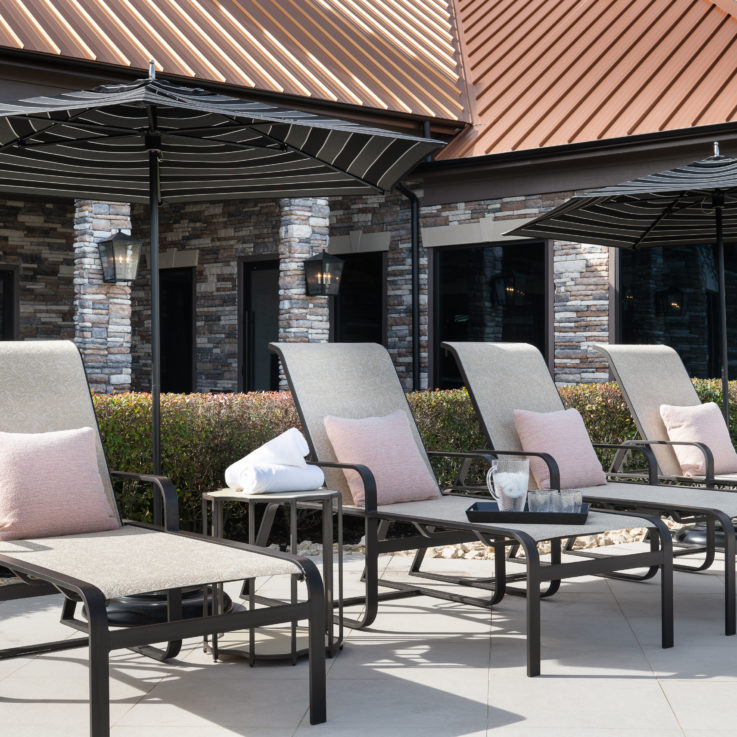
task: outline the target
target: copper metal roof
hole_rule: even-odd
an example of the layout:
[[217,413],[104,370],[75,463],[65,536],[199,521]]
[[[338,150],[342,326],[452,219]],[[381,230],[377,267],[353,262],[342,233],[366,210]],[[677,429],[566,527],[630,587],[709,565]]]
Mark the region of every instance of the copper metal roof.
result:
[[448,159],[590,141],[737,121],[737,3],[733,0],[489,0],[456,0],[465,51],[467,73],[475,106],[473,127],[454,140],[438,157]]
[[161,72],[255,89],[449,120],[468,120],[465,87],[462,83],[450,0],[2,0],[0,7],[0,46],[146,70],[152,57]]
[[440,121],[474,122],[437,157],[451,159],[593,141],[737,121],[737,0],[322,0],[0,0],[0,47],[143,69],[152,56],[164,72],[251,89],[355,106],[355,110],[381,110]]

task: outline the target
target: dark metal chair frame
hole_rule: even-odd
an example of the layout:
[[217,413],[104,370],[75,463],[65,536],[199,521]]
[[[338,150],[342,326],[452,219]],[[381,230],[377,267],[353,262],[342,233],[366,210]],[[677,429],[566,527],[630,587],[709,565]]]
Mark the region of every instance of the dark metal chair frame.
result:
[[[550,539],[552,550],[550,564],[541,563],[536,541],[526,532],[485,524],[481,527],[471,522],[440,520],[378,510],[375,478],[366,465],[340,463],[318,459],[308,423],[290,373],[290,367],[277,343],[269,347],[279,355],[292,395],[312,452],[312,464],[329,469],[352,469],[359,473],[364,487],[365,509],[343,505],[343,514],[363,518],[365,540],[364,595],[344,599],[343,606],[363,605],[362,616],[344,621],[357,628],[367,627],[375,621],[380,602],[424,595],[490,609],[500,602],[506,593],[518,593],[526,597],[527,643],[527,676],[540,675],[541,644],[540,600],[557,592],[563,579],[587,575],[595,575],[642,567],[661,572],[661,628],[663,648],[673,647],[673,608],[672,543],[670,533],[663,522],[644,513],[629,514],[651,523],[650,551],[640,553],[600,557],[590,556],[586,561],[561,563],[561,542],[569,536]],[[479,541],[495,549],[494,576],[487,578],[450,577],[421,571],[420,566],[428,548]],[[489,598],[473,597],[434,588],[379,578],[378,571],[378,555],[400,551],[416,551],[410,570],[411,575],[489,591]],[[482,451],[466,453],[428,452],[428,455],[487,461],[496,455],[530,455],[514,451]],[[526,573],[508,575],[506,549],[518,545],[526,554]],[[418,534],[411,537],[387,538],[389,527],[395,523],[410,523]],[[508,583],[525,580],[525,590],[514,590]],[[469,499],[469,505],[474,500],[470,494],[449,494]],[[550,584],[544,592],[540,587],[545,581]],[[393,590],[379,593],[379,587]],[[548,454],[540,453],[544,457],[553,460]]]
[[[725,568],[724,601],[725,635],[737,635],[736,571],[735,558],[737,554],[737,544],[734,525],[730,516],[720,509],[696,504],[669,504],[666,499],[650,502],[639,499],[634,494],[631,499],[611,498],[597,494],[596,498],[583,496],[592,506],[602,511],[616,511],[627,515],[636,514],[666,516],[680,523],[704,522],[706,526],[706,544],[702,546],[671,544],[674,571],[699,572],[707,569],[714,563],[716,548],[716,528],[720,527],[724,533],[724,564]],[[658,464],[650,446],[656,444],[644,441],[627,441],[622,444],[591,444],[596,448],[609,448],[621,451],[633,451],[643,454],[648,464],[648,486],[659,485]],[[474,391],[473,382],[469,381],[464,365],[452,344],[444,343],[443,348],[451,352],[457,363],[483,433],[492,448],[494,443]],[[548,465],[551,475],[551,487],[555,487],[553,481],[559,479],[557,465],[549,454],[527,454],[540,455]],[[675,559],[683,556],[704,553],[703,561],[694,565],[676,564]],[[656,570],[652,568],[644,574],[637,576],[616,576],[639,580],[645,580],[655,575]],[[683,443],[702,446],[707,460],[713,470],[713,459],[708,448],[699,443]],[[565,546],[570,553],[574,541],[570,539]],[[694,489],[694,501],[698,501],[698,490]],[[478,452],[503,452],[492,449]]]
[[[60,593],[64,596],[61,623],[86,633],[86,637],[42,643],[0,650],[0,660],[89,646],[90,737],[107,737],[109,733],[109,653],[114,650],[127,648],[159,660],[175,657],[179,651],[182,639],[305,619],[309,620],[309,685],[310,723],[324,723],[326,715],[325,649],[323,639],[324,602],[322,580],[314,563],[308,559],[232,541],[210,539],[198,534],[178,531],[178,502],[175,488],[169,478],[126,473],[118,475],[151,483],[163,500],[166,532],[272,557],[290,560],[298,566],[307,591],[306,601],[244,611],[223,613],[203,611],[202,617],[182,619],[181,589],[167,590],[168,622],[112,630],[108,623],[105,597],[99,589],[90,583],[1,554],[0,564],[11,570],[22,582],[0,588],[0,601],[4,601]],[[86,621],[75,617],[77,604],[83,604]],[[126,522],[125,524],[152,529],[160,529],[154,525]],[[151,647],[151,643],[169,642],[165,649]],[[203,610],[208,605],[204,596]]]
[[[0,554],[0,565],[10,570],[21,581],[0,587],[0,602],[60,593],[64,596],[60,622],[84,633],[84,637],[40,643],[0,650],[0,660],[59,651],[86,646],[89,650],[90,737],[109,737],[109,653],[117,649],[130,649],[160,661],[171,659],[179,653],[182,639],[262,626],[307,620],[309,624],[309,702],[310,722],[316,724],[326,721],[326,679],[324,630],[325,610],[323,581],[314,562],[306,558],[229,540],[208,538],[200,534],[179,531],[178,495],[171,479],[162,476],[109,471],[105,462],[104,469],[109,475],[149,484],[153,490],[154,525],[123,520],[123,525],[151,529],[160,533],[204,541],[209,545],[233,548],[271,558],[289,561],[296,568],[290,578],[302,580],[305,585],[305,599],[300,601],[273,603],[261,608],[224,612],[217,606],[217,597],[207,597],[207,590],[219,580],[203,582],[203,616],[183,618],[181,587],[166,590],[168,621],[115,629],[108,622],[106,597],[97,586],[52,569],[33,564],[7,554]],[[78,367],[74,376],[87,388],[86,398],[89,403],[89,421],[99,431],[81,359],[77,353]],[[62,346],[62,341],[29,343],[43,356],[44,346]],[[78,604],[82,605],[86,620],[74,616]],[[164,648],[154,647],[152,643],[167,643]],[[66,346],[59,351],[72,355]],[[156,560],[145,562],[155,568]]]

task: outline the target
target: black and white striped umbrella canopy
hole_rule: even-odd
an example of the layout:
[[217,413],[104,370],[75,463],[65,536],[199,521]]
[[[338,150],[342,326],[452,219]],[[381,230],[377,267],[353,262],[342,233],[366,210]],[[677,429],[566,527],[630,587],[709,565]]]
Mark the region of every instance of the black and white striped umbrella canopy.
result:
[[721,193],[724,197],[723,220],[724,240],[737,240],[737,159],[717,155],[702,160],[619,184],[579,193],[554,209],[509,232],[508,235],[555,239],[623,248],[684,245],[703,245],[716,243],[714,193]]
[[724,241],[737,241],[737,159],[720,155],[715,143],[715,155],[689,164],[622,183],[579,193],[554,209],[507,233],[511,235],[553,239],[631,249],[662,246],[701,246],[716,243],[718,258],[719,304],[723,409],[725,423],[729,423],[727,321],[724,255]]
[[390,190],[400,178],[444,143],[258,102],[246,101],[196,88],[185,87],[152,78],[125,84],[104,85],[88,91],[70,92],[0,105],[0,191],[49,196],[64,196],[128,202],[149,201],[149,149],[160,150],[159,202],[214,201],[225,199],[344,195]]

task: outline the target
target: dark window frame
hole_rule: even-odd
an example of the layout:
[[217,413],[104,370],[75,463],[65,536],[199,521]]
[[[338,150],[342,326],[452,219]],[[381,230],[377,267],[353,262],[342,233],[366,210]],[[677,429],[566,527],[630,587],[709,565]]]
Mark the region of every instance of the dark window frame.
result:
[[6,316],[0,326],[0,340],[18,340],[20,333],[19,280],[19,268],[15,265],[0,264],[0,278],[3,282],[3,315]]
[[237,356],[237,393],[247,392],[248,377],[246,375],[248,369],[246,365],[246,347],[249,340],[249,329],[244,317],[247,296],[246,291],[246,269],[257,262],[275,262],[280,270],[280,257],[278,253],[270,252],[261,254],[242,255],[237,257],[237,319],[238,333]]
[[160,273],[167,271],[186,271],[190,273],[192,277],[192,305],[191,334],[191,343],[192,344],[191,361],[192,393],[197,392],[198,387],[197,374],[197,332],[196,328],[197,320],[197,266],[175,266],[173,267],[164,267],[159,269]]
[[[621,262],[624,255],[632,253],[628,249],[610,248],[609,264],[610,280],[609,318],[610,340],[618,344],[624,343],[628,337],[625,333],[625,318],[623,305],[622,292],[627,275]],[[719,350],[718,319],[716,315],[717,292],[707,288],[703,296],[706,301],[705,310],[706,332],[708,344],[706,352],[709,364],[706,371],[710,378],[716,378],[720,373],[718,356]],[[662,342],[673,347],[680,355],[689,374],[693,376],[700,375],[688,361],[687,356],[695,348],[677,344],[666,335],[662,335]],[[671,248],[680,248],[687,249],[695,254],[699,247],[715,247],[708,242],[700,246],[664,247],[666,255]],[[734,371],[734,358],[730,358],[730,369]],[[668,280],[678,284],[678,280],[670,275]],[[680,320],[680,317],[672,317],[665,320]],[[699,331],[691,331],[690,335],[699,334]],[[725,247],[735,247],[733,242]],[[654,249],[642,249],[643,253]],[[684,291],[688,291],[689,287],[684,285]],[[686,304],[691,302],[690,294]],[[610,379],[614,378],[610,370]],[[733,348],[732,341],[729,349]],[[729,274],[729,262],[727,268]]]
[[[381,254],[381,319],[381,344],[386,346],[387,340],[387,275],[388,259],[386,251],[375,251]],[[337,297],[329,297],[329,342],[337,342]],[[345,254],[333,254],[340,258],[344,258],[353,254],[349,253]]]
[[554,305],[555,288],[554,279],[554,243],[547,239],[532,239],[528,241],[492,241],[479,243],[457,244],[450,246],[439,246],[429,249],[428,268],[428,387],[435,388],[439,383],[440,338],[438,300],[440,292],[440,272],[438,261],[442,250],[480,247],[481,248],[500,246],[513,248],[518,245],[542,244],[544,256],[543,275],[545,292],[544,297],[544,350],[543,355],[551,375],[554,375],[554,364],[555,360]]

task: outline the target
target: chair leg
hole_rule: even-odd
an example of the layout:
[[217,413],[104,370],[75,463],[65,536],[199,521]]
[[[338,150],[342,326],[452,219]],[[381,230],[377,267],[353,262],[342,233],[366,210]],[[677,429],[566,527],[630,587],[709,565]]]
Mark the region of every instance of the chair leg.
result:
[[[674,570],[688,572],[698,572],[709,569],[715,560],[716,543],[715,534],[715,528],[716,524],[714,518],[710,517],[706,519],[706,533],[705,558],[700,564],[693,566],[682,564],[674,564]],[[679,554],[689,554],[688,550],[682,552]]]
[[[663,555],[663,562],[661,569],[661,648],[671,648],[674,644],[674,618],[673,595],[673,557],[672,540],[667,530],[661,533],[661,543],[660,547]],[[651,545],[651,549],[656,550],[657,544]],[[654,533],[651,538],[657,539]]]
[[735,635],[737,631],[737,613],[735,607],[735,557],[737,546],[734,527],[727,515],[723,515],[719,520],[724,536],[725,614],[725,635]]
[[306,585],[309,604],[308,633],[309,681],[309,708],[311,724],[318,724],[326,722],[326,653],[325,630],[326,616],[325,609],[324,588],[319,573],[315,570],[305,571],[304,581]]
[[541,647],[540,602],[540,565],[539,556],[535,543],[531,545],[523,545],[527,561],[527,594],[526,598],[527,638],[527,676],[532,677],[540,675]]
[[109,713],[109,641],[107,615],[102,594],[92,596],[88,591],[84,598],[88,618],[89,634],[89,682],[90,704],[90,737],[109,737],[110,724]]
[[366,602],[362,626],[369,626],[375,619],[378,612],[378,553],[376,546],[378,535],[378,524],[376,519],[367,517],[365,521],[365,580]]
[[[169,641],[164,649],[148,645],[136,646],[129,649],[160,662],[164,662],[177,656],[181,650],[183,640]],[[183,614],[182,609],[182,596],[180,588],[167,591],[167,605],[168,621],[173,621],[182,618]]]

